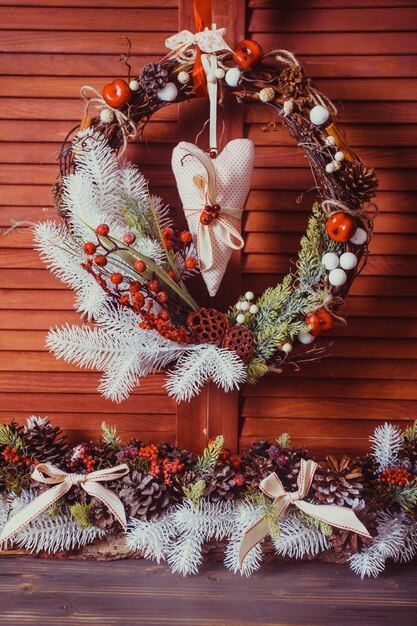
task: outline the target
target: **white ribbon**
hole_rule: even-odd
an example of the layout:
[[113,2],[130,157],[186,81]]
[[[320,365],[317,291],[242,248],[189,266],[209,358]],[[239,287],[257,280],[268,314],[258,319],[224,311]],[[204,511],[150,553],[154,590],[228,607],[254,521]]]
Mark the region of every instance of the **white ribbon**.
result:
[[[206,28],[205,30],[194,34],[188,30],[184,30],[170,37],[165,40],[165,46],[173,51],[177,57],[181,57],[185,50],[197,46],[202,52],[209,53],[218,52],[223,50],[227,50],[233,52],[229,45],[225,42],[224,37],[227,31],[225,28],[213,29]],[[170,57],[173,53],[169,53]]]
[[[278,521],[292,503],[300,510],[306,514],[332,526],[360,534],[365,537],[371,537],[365,526],[360,521],[352,510],[347,508],[333,505],[317,505],[303,501],[311,486],[318,464],[311,460],[306,461],[302,458],[300,470],[297,481],[298,488],[297,492],[286,492],[278,476],[274,472],[260,482],[260,488],[265,494],[274,499],[274,515]],[[269,533],[268,518],[264,516],[246,531],[242,539],[239,550],[239,564],[241,569],[246,556],[252,548],[263,540]]]
[[115,467],[96,471],[86,474],[73,474],[64,472],[53,465],[48,463],[38,464],[32,474],[32,479],[42,483],[55,486],[41,494],[15,515],[7,522],[0,536],[0,544],[19,531],[68,492],[74,485],[78,484],[90,495],[96,497],[102,501],[124,528],[126,528],[126,515],[122,504],[117,495],[98,483],[119,479],[129,473],[129,468],[125,463]]

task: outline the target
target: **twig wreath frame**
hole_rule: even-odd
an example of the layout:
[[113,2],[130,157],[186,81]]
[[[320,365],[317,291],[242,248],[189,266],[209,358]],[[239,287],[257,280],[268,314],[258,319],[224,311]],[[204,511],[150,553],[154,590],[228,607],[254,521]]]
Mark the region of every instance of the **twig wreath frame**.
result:
[[[254,383],[269,371],[281,372],[283,367],[321,358],[328,348],[313,344],[315,338],[332,328],[335,321],[344,321],[339,313],[353,281],[365,263],[376,209],[370,202],[378,185],[374,170],[366,167],[345,141],[334,121],[337,111],[333,103],[314,87],[292,52],[276,49],[264,56],[258,43],[245,39],[232,51],[223,39],[224,29],[206,30],[193,35],[186,30],[165,41],[171,52],[158,63],[148,63],[132,81],[128,57],[129,80],[117,79],[100,92],[88,86],[81,89],[86,111],[80,127],[72,130],[59,155],[60,173],[54,188],[55,206],[65,225],[61,228],[43,224],[36,228],[38,246],[49,267],[78,292],[78,311],[97,322],[97,328],[79,327],[50,330],[48,345],[59,358],[104,370],[100,391],[117,402],[127,397],[141,376],[175,363],[174,369],[168,373],[167,390],[178,401],[191,399],[209,379],[228,392],[244,382]],[[215,173],[217,147],[212,145],[205,159],[208,178],[194,177],[195,184],[206,185],[205,200],[198,211],[198,232],[178,231],[160,199],[151,196],[143,176],[121,157],[129,140],[142,135],[147,123],[158,110],[172,103],[180,103],[207,93],[214,87],[220,91],[219,102],[232,95],[240,105],[253,101],[268,106],[275,119],[264,130],[276,130],[279,118],[303,150],[311,168],[318,200],[314,203],[306,234],[302,239],[295,269],[278,285],[269,287],[258,297],[248,291],[226,312],[199,307],[184,284],[188,276],[202,267],[200,235],[210,238],[210,228],[221,221],[229,227],[228,240],[240,238],[210,190],[210,166]],[[90,114],[93,107],[99,110],[93,118]]]

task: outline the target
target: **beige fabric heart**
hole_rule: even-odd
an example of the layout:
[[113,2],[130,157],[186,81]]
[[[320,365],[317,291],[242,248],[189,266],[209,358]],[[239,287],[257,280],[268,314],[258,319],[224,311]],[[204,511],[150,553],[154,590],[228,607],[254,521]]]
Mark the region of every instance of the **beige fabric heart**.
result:
[[[210,296],[214,296],[220,285],[233,249],[243,248],[243,241],[239,233],[242,211],[250,189],[254,158],[254,145],[249,139],[237,139],[228,143],[216,159],[211,159],[199,148],[192,143],[180,142],[173,151],[172,166],[189,228],[197,249],[200,267]],[[201,224],[199,216],[207,203],[220,205],[219,217],[206,225]]]

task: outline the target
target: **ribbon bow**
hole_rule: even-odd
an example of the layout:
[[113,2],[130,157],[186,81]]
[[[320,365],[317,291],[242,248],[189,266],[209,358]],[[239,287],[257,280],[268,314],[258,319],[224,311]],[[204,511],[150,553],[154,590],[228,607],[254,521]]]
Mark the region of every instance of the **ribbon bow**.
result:
[[165,46],[176,52],[174,56],[181,56],[185,50],[195,46],[205,53],[211,53],[226,50],[232,51],[229,45],[225,42],[224,37],[227,31],[225,28],[210,30],[206,27],[206,29],[194,34],[187,30],[183,30],[165,40]]
[[[260,482],[260,488],[265,494],[274,499],[274,514],[278,522],[288,507],[292,504],[306,514],[335,527],[354,532],[369,538],[370,534],[351,509],[332,505],[315,505],[303,500],[308,493],[318,464],[310,460],[306,461],[302,458],[299,475],[297,480],[298,490],[294,492],[286,492],[278,476],[274,472]],[[239,550],[239,564],[241,569],[247,555],[254,546],[262,541],[269,534],[268,517],[264,516],[244,533]]]
[[[213,265],[214,259],[213,259],[212,236],[216,237],[225,243],[226,245],[235,250],[243,249],[244,241],[238,229],[241,218],[242,209],[224,206],[222,204],[218,216],[206,225],[198,221],[197,240],[197,250],[201,271],[209,270]],[[184,213],[187,218],[196,214],[200,215],[206,205],[215,203],[217,195],[216,182],[216,174],[212,160],[200,149],[196,146],[188,146],[188,151],[200,161],[207,171],[207,180],[200,176],[195,176],[193,180],[201,193],[201,202],[202,206],[199,208],[188,208],[184,207]]]
[[74,485],[79,484],[89,495],[94,496],[102,501],[124,528],[126,528],[126,517],[123,505],[117,495],[98,483],[118,479],[130,472],[128,467],[125,463],[112,468],[95,471],[88,474],[76,474],[66,473],[49,463],[40,463],[32,473],[32,478],[39,482],[55,486],[40,495],[22,509],[7,522],[0,536],[0,543],[6,540],[20,530],[67,493]]

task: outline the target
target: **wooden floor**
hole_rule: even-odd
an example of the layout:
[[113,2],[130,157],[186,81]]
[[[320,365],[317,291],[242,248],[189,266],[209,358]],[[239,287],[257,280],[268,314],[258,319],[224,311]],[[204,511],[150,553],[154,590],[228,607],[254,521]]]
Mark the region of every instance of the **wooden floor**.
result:
[[4,557],[0,562],[0,625],[59,626],[63,624],[125,626],[139,624],[150,626],[193,626],[246,625],[377,626],[395,625],[412,626],[417,625],[417,565],[395,567],[377,580],[360,581],[346,566],[320,564],[299,564],[267,565],[249,580],[229,573],[222,565],[207,564],[198,576],[183,578],[169,573],[164,565],[159,566],[147,561],[85,562],[33,559],[29,557]]

